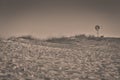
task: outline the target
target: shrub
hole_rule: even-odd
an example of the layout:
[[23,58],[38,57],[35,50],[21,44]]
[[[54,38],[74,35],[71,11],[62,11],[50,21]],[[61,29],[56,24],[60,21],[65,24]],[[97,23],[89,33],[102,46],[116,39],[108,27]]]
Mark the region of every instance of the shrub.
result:
[[85,34],[81,34],[79,35],[75,35],[75,38],[80,39],[85,39],[86,37],[86,35]]
[[10,40],[15,41],[18,39],[14,36],[10,37],[6,40]]
[[60,43],[68,43],[73,40],[67,37],[62,37],[56,38],[58,37],[53,37],[51,38],[50,38],[46,40],[47,42]]
[[31,35],[27,35],[25,36],[17,37],[20,38],[30,40],[34,40],[36,39],[31,36]]

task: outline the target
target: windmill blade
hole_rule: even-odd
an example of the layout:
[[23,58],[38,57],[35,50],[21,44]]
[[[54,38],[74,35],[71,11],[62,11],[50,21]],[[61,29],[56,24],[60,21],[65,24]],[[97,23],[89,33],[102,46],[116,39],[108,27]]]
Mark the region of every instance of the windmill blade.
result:
[[98,26],[97,24],[95,27],[95,31],[96,29],[98,31],[100,28],[99,24]]

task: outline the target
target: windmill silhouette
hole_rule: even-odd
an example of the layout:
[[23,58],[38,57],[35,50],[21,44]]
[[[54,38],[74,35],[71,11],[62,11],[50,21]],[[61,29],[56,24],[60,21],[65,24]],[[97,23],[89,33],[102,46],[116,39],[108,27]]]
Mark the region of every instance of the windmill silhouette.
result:
[[97,25],[96,24],[95,29],[97,32],[97,37],[99,37],[99,33],[100,27],[101,26]]

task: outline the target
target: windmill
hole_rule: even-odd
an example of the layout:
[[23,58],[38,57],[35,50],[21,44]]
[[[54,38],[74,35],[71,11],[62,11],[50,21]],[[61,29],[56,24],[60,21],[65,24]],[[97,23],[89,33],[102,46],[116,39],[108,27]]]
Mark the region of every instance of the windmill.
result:
[[97,32],[97,37],[99,37],[99,33],[100,27],[101,26],[97,25],[96,24],[95,29]]

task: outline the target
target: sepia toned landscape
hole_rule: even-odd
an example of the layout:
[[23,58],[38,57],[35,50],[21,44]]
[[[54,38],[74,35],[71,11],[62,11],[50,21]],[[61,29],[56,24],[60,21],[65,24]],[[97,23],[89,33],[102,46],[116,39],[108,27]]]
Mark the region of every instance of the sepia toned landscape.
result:
[[120,39],[118,38],[100,38],[91,36],[79,35],[75,35],[77,36],[68,37],[52,38],[44,40],[40,40],[29,36],[16,37],[12,37],[8,39],[1,39],[0,42],[0,80],[120,80]]
[[120,80],[120,0],[0,0],[0,80]]

